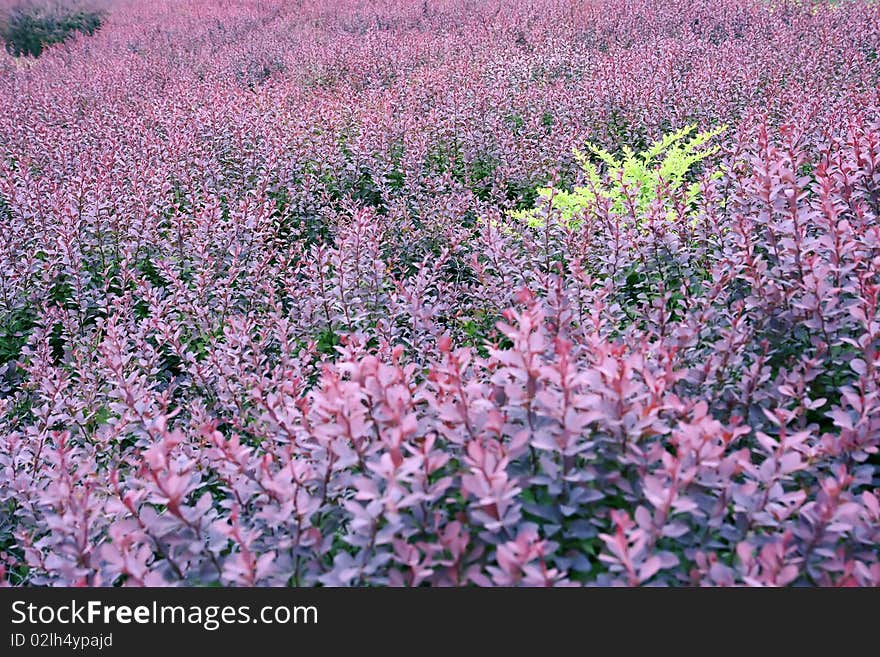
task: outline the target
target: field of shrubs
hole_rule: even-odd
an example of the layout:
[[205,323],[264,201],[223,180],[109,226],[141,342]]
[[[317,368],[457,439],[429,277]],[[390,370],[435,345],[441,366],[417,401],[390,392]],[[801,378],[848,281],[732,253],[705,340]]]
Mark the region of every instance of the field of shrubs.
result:
[[539,585],[880,586],[880,5],[869,0],[127,0],[54,4],[0,2],[0,368],[0,580],[8,585],[479,586]]

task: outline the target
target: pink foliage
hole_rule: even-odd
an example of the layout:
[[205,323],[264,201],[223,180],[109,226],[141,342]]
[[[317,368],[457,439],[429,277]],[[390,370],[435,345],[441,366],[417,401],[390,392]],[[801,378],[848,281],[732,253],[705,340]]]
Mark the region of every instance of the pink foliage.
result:
[[[282,0],[118,1],[98,34],[56,46],[28,64],[0,54],[0,578],[14,585],[648,585],[880,585],[880,66],[880,7],[866,0],[842,3],[747,0],[536,0],[529,2]],[[691,121],[707,127],[723,123],[720,179],[703,175],[696,213],[636,215],[601,203],[574,228],[548,212],[546,226],[505,231],[494,221],[533,202],[535,187],[576,181],[572,150],[590,140],[613,150],[644,144]]]

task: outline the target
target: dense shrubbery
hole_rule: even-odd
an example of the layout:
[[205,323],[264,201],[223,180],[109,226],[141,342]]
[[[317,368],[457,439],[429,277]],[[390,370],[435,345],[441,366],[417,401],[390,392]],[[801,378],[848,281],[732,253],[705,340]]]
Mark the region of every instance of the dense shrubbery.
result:
[[35,57],[39,56],[47,46],[64,42],[77,33],[92,36],[102,24],[103,13],[99,11],[66,6],[62,4],[44,4],[24,3],[14,7],[4,16],[0,16],[0,37],[3,41],[8,52],[15,56],[25,55]]
[[[654,0],[523,3],[192,0],[123,4],[89,47],[42,58],[26,70],[0,60],[0,65],[0,385],[0,570],[10,584],[641,585],[880,585],[880,356],[880,127],[879,10],[874,3]],[[637,156],[665,135],[670,158],[664,176]],[[593,143],[605,164],[592,170],[572,155]],[[698,132],[729,126],[686,153],[689,124]]]
[[[574,152],[583,169],[585,181],[571,191],[549,187],[537,190],[540,201],[538,207],[516,210],[510,214],[514,217],[525,220],[533,227],[543,226],[542,214],[547,204],[567,225],[577,227],[585,213],[592,213],[596,207],[608,203],[612,212],[616,214],[631,212],[639,216],[647,216],[654,203],[665,203],[676,199],[678,190],[684,185],[688,187],[684,205],[668,208],[669,219],[676,220],[678,209],[690,214],[699,197],[700,186],[696,180],[701,164],[719,152],[718,146],[706,146],[709,141],[723,131],[723,128],[692,135],[697,126],[690,126],[663,136],[643,152],[637,153],[626,145],[620,158],[594,144],[587,144],[587,153]],[[722,176],[720,170],[711,172],[710,178]]]

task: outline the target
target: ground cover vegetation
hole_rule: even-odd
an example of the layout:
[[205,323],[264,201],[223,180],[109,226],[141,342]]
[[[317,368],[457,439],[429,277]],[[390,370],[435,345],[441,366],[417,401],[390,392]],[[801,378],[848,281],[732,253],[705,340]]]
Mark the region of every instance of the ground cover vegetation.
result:
[[0,56],[0,580],[11,585],[880,585],[880,314],[880,6],[869,1],[663,0],[299,0],[120,0],[100,5],[54,7],[48,37],[32,26],[24,39],[5,28]]

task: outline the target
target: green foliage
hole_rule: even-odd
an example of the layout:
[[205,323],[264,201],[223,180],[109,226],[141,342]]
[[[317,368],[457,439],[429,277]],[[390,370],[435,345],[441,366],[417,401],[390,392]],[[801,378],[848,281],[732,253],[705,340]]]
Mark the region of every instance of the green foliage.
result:
[[[449,174],[456,181],[466,188],[472,191],[477,198],[483,201],[489,200],[492,196],[495,173],[500,163],[498,159],[489,152],[484,152],[468,155],[464,152],[458,142],[454,140],[450,142],[441,141],[434,144],[428,154],[426,164],[429,171],[435,175]],[[522,119],[516,118],[511,120],[515,122]]]
[[76,33],[81,33],[91,36],[100,28],[104,17],[102,11],[79,9],[70,9],[62,7],[46,8],[39,6],[22,5],[12,10],[0,28],[0,34],[9,53],[15,56],[27,56],[38,57],[46,47],[66,41]]
[[[542,225],[541,206],[549,203],[552,209],[558,211],[565,222],[576,225],[583,212],[596,205],[599,198],[609,199],[613,212],[622,214],[628,211],[627,204],[634,200],[635,212],[639,215],[644,214],[658,197],[658,191],[665,188],[669,197],[685,186],[689,207],[698,199],[699,187],[692,179],[696,166],[717,153],[718,147],[709,145],[710,140],[720,134],[724,127],[694,134],[697,126],[691,125],[666,135],[642,152],[637,153],[626,145],[620,158],[594,144],[587,144],[587,153],[575,150],[575,156],[585,174],[586,184],[570,191],[546,187],[538,190],[538,203],[531,209],[513,211],[511,215],[535,227]],[[675,219],[675,211],[668,206],[667,217]],[[719,177],[722,172],[716,171],[712,174]]]
[[341,345],[341,337],[339,333],[331,327],[327,327],[319,333],[317,341],[317,351],[322,354],[329,355],[335,355],[337,346]]
[[36,323],[36,316],[33,311],[21,309],[9,313],[0,320],[0,365],[18,359],[22,349],[27,342],[29,336]]

